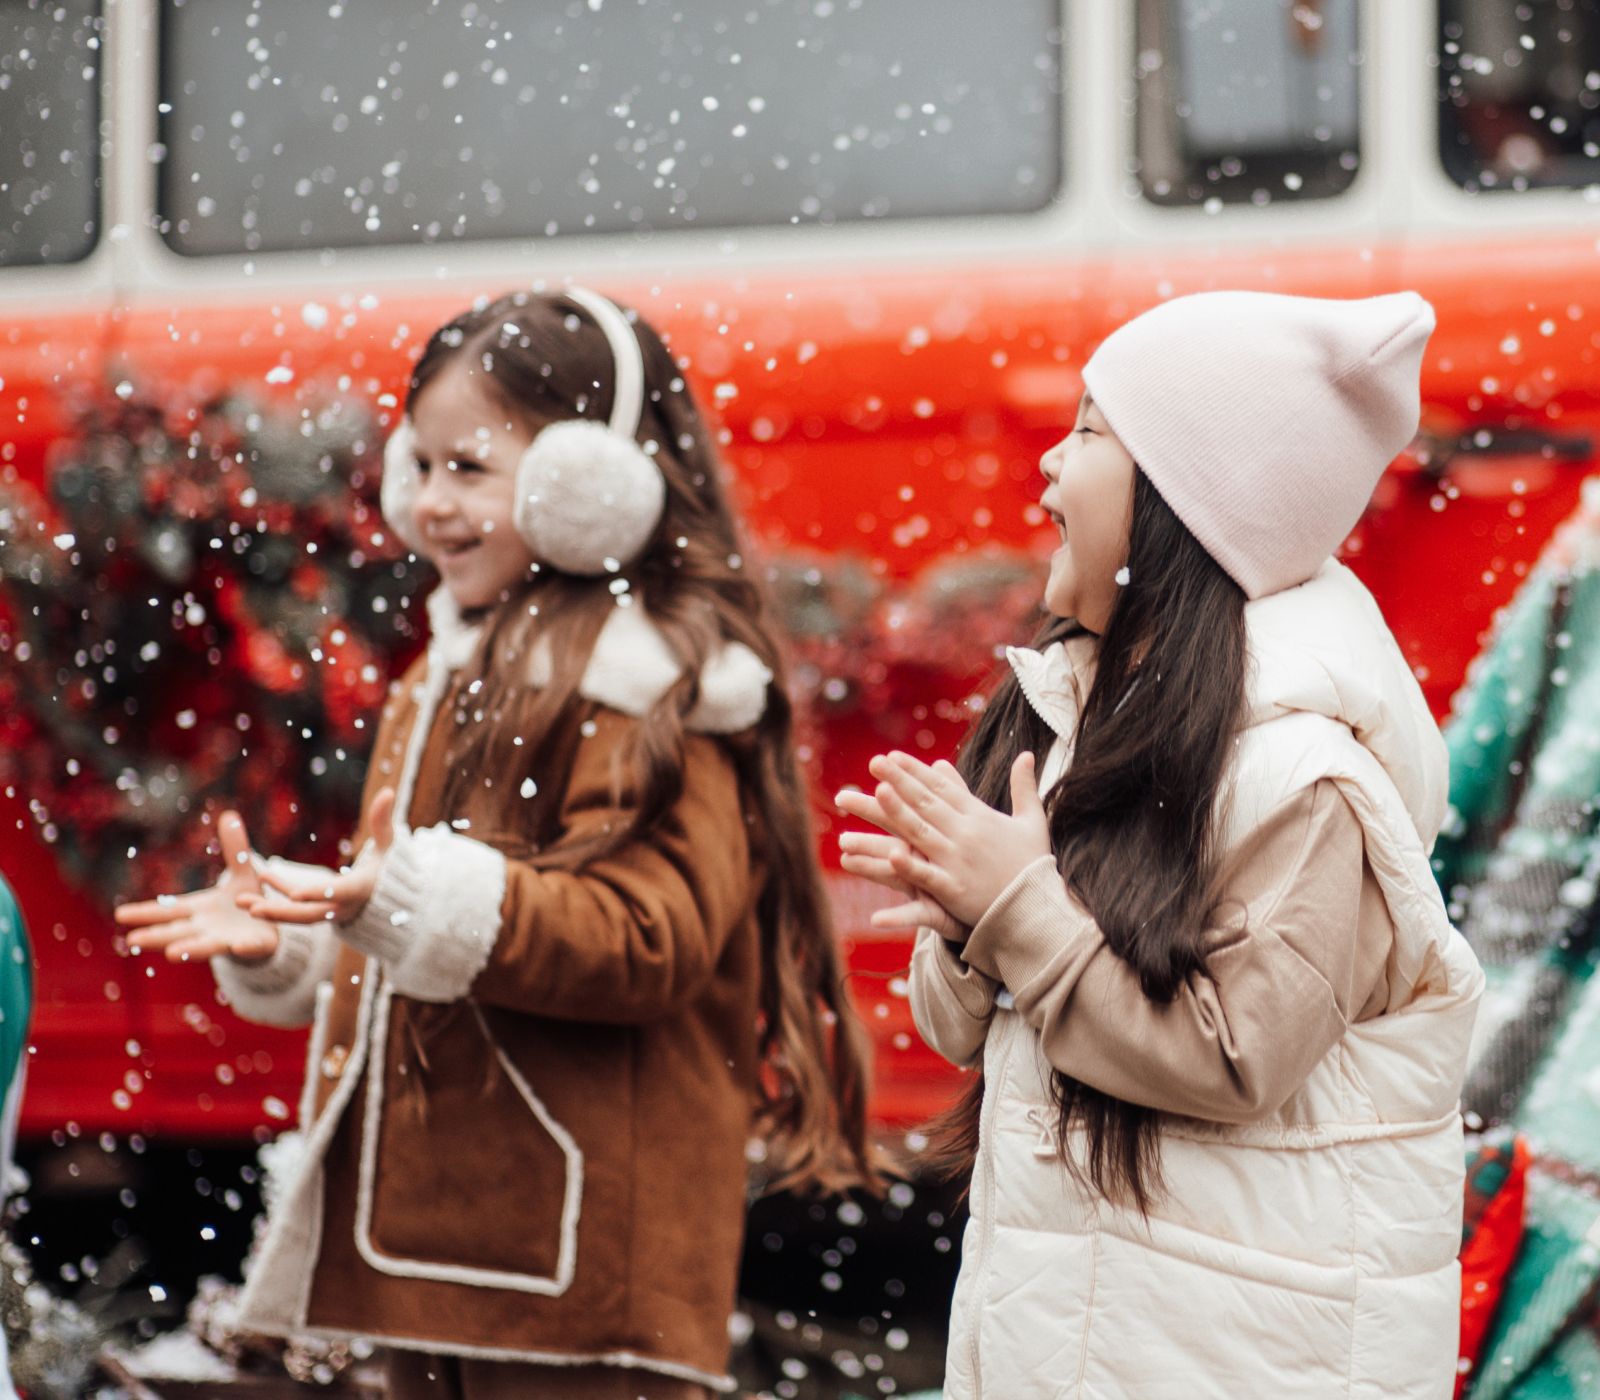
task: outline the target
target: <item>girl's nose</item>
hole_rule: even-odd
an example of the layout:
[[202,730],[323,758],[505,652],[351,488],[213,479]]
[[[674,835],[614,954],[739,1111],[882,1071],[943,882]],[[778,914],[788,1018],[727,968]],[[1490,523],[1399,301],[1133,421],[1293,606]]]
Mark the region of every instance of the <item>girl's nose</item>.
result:
[[1055,484],[1060,478],[1062,446],[1058,444],[1042,455],[1039,465],[1041,473],[1049,484]]
[[445,519],[454,512],[455,504],[449,482],[445,479],[449,474],[448,469],[441,468],[429,472],[422,480],[420,489],[416,495],[414,509],[418,522]]

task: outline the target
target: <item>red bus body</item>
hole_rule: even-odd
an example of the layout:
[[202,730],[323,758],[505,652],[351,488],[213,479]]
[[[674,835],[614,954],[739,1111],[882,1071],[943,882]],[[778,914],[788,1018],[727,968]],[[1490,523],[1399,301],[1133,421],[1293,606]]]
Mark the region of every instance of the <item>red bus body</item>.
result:
[[[1108,330],[1155,299],[1157,286],[1263,285],[1260,262],[1245,255],[1234,268],[1172,260],[1007,270],[972,288],[941,269],[856,279],[750,281],[734,295],[713,280],[660,293],[620,279],[607,289],[641,307],[691,360],[694,385],[732,434],[726,452],[753,537],[766,549],[866,555],[902,581],[939,557],[996,543],[1047,548],[1035,513],[1038,457],[1070,423],[1084,357]],[[214,1003],[209,973],[119,956],[105,914],[61,881],[20,794],[9,794],[1,858],[29,917],[40,961],[39,1006],[23,1132],[35,1134],[75,1122],[81,1130],[234,1137],[280,1123],[298,1093],[300,1037],[244,1025]],[[1531,419],[1574,439],[1600,434],[1599,320],[1572,291],[1596,255],[1587,237],[1531,251],[1525,241],[1502,251],[1522,264],[1516,282],[1496,292],[1482,277],[1501,252],[1405,249],[1368,261],[1325,250],[1276,261],[1274,287],[1341,296],[1415,286],[1440,310],[1424,373],[1425,426],[1442,436]],[[467,291],[383,298],[314,335],[278,305],[66,315],[0,350],[0,416],[20,474],[39,480],[51,438],[64,430],[57,377],[116,374],[179,385],[199,376],[258,386],[279,362],[292,362],[296,381],[278,392],[314,391],[351,371],[371,396],[399,393],[418,339],[467,300]],[[1381,602],[1435,709],[1441,715],[1490,622],[1575,499],[1583,464],[1523,455],[1458,461],[1440,480],[1404,458],[1386,478],[1346,554]],[[836,889],[850,934],[855,993],[878,1046],[875,1116],[886,1128],[915,1124],[948,1097],[951,1075],[917,1039],[898,977],[906,966],[907,940],[874,936],[860,926],[871,897],[841,880]],[[940,674],[903,666],[889,680],[906,722],[892,732],[846,720],[826,725],[817,760],[819,795],[862,777],[867,757],[889,743],[947,754],[960,733],[950,707],[980,683],[990,659],[974,654],[965,672]]]
[[[1600,439],[1600,266],[1591,205],[1578,190],[1470,199],[1436,170],[1424,7],[1363,7],[1374,57],[1362,91],[1369,136],[1360,178],[1347,197],[1297,209],[1157,210],[1129,205],[1115,159],[1088,138],[1115,128],[1114,74],[1131,41],[1121,6],[1083,6],[1077,48],[1069,47],[1067,188],[1058,212],[943,230],[930,221],[882,228],[669,235],[622,246],[597,240],[497,247],[477,256],[421,248],[188,260],[168,251],[147,225],[155,191],[141,153],[151,132],[149,30],[122,18],[112,38],[135,45],[130,77],[108,108],[119,131],[110,187],[113,232],[83,267],[0,273],[0,470],[41,482],[76,386],[128,379],[146,388],[234,385],[264,399],[314,398],[340,382],[373,402],[402,393],[409,360],[430,329],[478,295],[569,274],[633,304],[668,334],[708,412],[727,428],[726,456],[753,540],[765,551],[863,558],[891,585],[907,585],[932,563],[997,545],[1047,552],[1050,534],[1036,510],[1038,458],[1071,424],[1084,360],[1109,329],[1165,296],[1212,287],[1247,287],[1347,297],[1415,287],[1440,316],[1422,372],[1426,449],[1394,464],[1345,553],[1381,604],[1441,717],[1486,631],[1576,497]],[[241,1140],[283,1127],[298,1096],[303,1037],[246,1025],[216,1003],[209,971],[123,956],[105,911],[62,880],[22,792],[0,794],[0,867],[16,887],[38,952],[38,1011],[22,1129]],[[913,1126],[948,1100],[954,1076],[917,1039],[901,981],[910,942],[864,929],[871,891],[836,880],[857,1001],[878,1045],[874,1117],[888,1131]],[[815,760],[817,796],[863,777],[869,756],[889,744],[948,754],[961,733],[960,701],[982,683],[994,659],[974,653],[955,666],[885,665],[886,706],[824,721]],[[823,820],[822,858],[836,866],[834,834]],[[1480,432],[1479,451],[1442,452]]]

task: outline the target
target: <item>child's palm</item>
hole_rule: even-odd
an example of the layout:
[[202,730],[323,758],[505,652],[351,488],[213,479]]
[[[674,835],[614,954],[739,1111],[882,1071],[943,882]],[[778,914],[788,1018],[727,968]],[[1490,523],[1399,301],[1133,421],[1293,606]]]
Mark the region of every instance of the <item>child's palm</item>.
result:
[[227,955],[250,962],[268,959],[277,949],[279,937],[276,927],[253,918],[236,904],[239,894],[262,890],[242,820],[233,812],[224,813],[218,825],[224,859],[224,872],[215,886],[197,892],[118,906],[114,914],[118,923],[130,929],[128,944],[136,951],[160,949],[171,962]]

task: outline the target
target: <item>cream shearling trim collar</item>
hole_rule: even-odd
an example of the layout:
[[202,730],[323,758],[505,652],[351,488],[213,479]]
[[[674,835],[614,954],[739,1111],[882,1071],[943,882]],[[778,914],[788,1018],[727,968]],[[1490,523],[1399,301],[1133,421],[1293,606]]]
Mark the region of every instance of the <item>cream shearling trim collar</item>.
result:
[[1085,635],[1050,644],[1043,652],[1016,646],[1006,647],[1006,657],[1029,704],[1059,738],[1070,741],[1074,738],[1079,708],[1093,681],[1095,640]]
[[[578,690],[585,698],[629,715],[642,716],[680,677],[684,669],[642,607],[636,604],[616,607],[602,628]],[[705,664],[700,677],[700,699],[685,720],[692,731],[715,734],[735,734],[757,723],[765,710],[772,673],[743,643],[728,642]],[[429,597],[426,604],[431,629],[430,664],[444,670],[457,670],[470,658],[480,636],[480,627],[466,623],[447,589],[441,585]],[[536,644],[529,666],[529,682],[537,688],[547,684],[552,670],[547,644]]]

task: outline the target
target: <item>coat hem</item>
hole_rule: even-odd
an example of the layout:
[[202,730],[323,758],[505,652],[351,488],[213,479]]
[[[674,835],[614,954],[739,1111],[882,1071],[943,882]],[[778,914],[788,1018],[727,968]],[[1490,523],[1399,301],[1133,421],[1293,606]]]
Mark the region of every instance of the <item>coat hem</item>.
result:
[[[491,1361],[501,1361],[558,1367],[602,1365],[631,1370],[642,1370],[706,1386],[720,1393],[732,1393],[738,1390],[738,1382],[732,1375],[706,1370],[684,1363],[650,1357],[626,1350],[583,1352],[565,1352],[535,1348],[486,1347],[435,1340],[392,1336],[308,1325],[295,1330],[294,1334],[338,1341],[364,1340],[391,1349]],[[288,1331],[277,1331],[269,1335],[288,1336]]]
[[[252,1330],[286,1336],[277,1318],[304,1319],[321,1250],[323,1223],[323,1161],[343,1113],[353,1096],[365,1065],[377,970],[375,960],[368,959],[363,969],[352,1052],[320,1113],[303,1125],[304,1149],[273,1210],[269,1210],[267,1228],[252,1259],[248,1260],[241,1300],[241,1321]],[[310,1048],[320,1048],[325,1040],[329,996],[319,1012],[324,1019],[314,1028]],[[297,1203],[309,1213],[309,1220],[300,1220],[291,1205]],[[307,1063],[308,1086],[314,1082],[319,1067]]]

